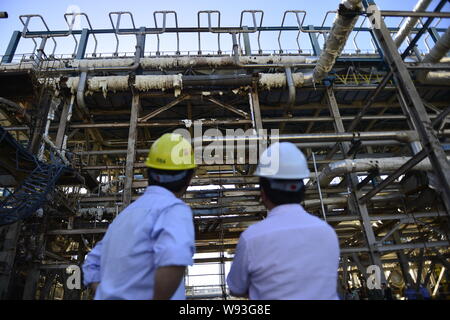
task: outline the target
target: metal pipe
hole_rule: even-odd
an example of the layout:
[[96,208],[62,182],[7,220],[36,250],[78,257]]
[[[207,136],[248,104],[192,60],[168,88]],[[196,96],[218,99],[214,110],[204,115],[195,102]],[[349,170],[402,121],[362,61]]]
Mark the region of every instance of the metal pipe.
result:
[[[423,58],[422,63],[437,63],[441,61],[450,49],[450,27],[448,27],[445,33],[439,39],[434,46],[427,55]],[[417,80],[422,83],[426,84],[445,85],[450,85],[450,72],[436,71],[428,72],[424,70],[417,73]]]
[[[349,173],[362,172],[366,172],[377,169],[381,172],[379,173],[394,171],[399,168],[409,160],[412,158],[408,157],[394,157],[392,158],[378,158],[356,159],[346,159],[328,164],[321,172],[318,179],[320,185],[326,187],[335,177]],[[429,160],[428,159],[424,159],[413,168],[413,170],[424,170],[429,171],[433,169]]]
[[[304,200],[303,205],[304,207],[313,208],[321,206],[321,201],[325,205],[330,205],[334,206],[339,207],[339,205],[348,205],[348,196],[343,197],[327,197],[322,200],[318,199],[314,199]],[[389,195],[377,196],[373,197],[370,201],[379,203],[380,202],[384,202],[402,199],[406,196],[401,193],[387,194]]]
[[[149,57],[139,59],[139,65],[144,70],[152,70],[189,68],[198,67],[219,68],[236,67],[236,62],[233,56],[204,57],[180,56],[174,57]],[[136,62],[136,58],[124,58],[116,59],[92,59],[74,60],[67,62],[55,60],[42,62],[42,67],[48,69],[48,73],[69,73],[78,72],[82,69],[90,72],[114,70],[121,71],[121,67],[125,71],[131,70]],[[254,68],[273,68],[275,67],[284,68],[288,66],[299,68],[313,68],[319,57],[298,55],[294,56],[272,55],[264,55],[262,56],[240,56],[238,60],[239,64]],[[20,68],[26,68],[27,64],[22,63]],[[32,68],[31,63],[28,67]]]
[[[403,42],[410,33],[415,26],[419,20],[419,17],[408,17],[400,27],[399,31],[396,34],[394,38],[394,42],[397,47],[400,47]],[[433,0],[419,0],[413,10],[413,12],[421,12],[425,11],[431,2]]]
[[245,135],[241,136],[206,136],[192,139],[194,145],[196,144],[216,142],[221,143],[228,141],[240,141],[248,139],[248,141],[257,141],[265,139],[272,141],[312,142],[335,142],[350,141],[354,139],[373,141],[384,140],[394,140],[407,143],[409,142],[418,140],[417,134],[413,131],[386,131],[384,132],[362,132],[340,133],[328,133],[306,134],[286,134],[280,135],[258,136],[254,135],[248,136]]
[[305,75],[305,84],[310,84],[309,81],[316,82],[320,82],[334,66],[336,60],[341,53],[346,43],[346,41],[351,33],[360,15],[354,13],[361,11],[362,7],[361,0],[343,0],[340,6],[331,30],[328,36],[318,62],[315,68],[311,74]]
[[288,102],[285,109],[288,113],[290,113],[293,106],[294,106],[296,99],[296,90],[293,79],[292,74],[291,68],[290,67],[286,67],[285,69],[285,73],[289,90],[289,97]]
[[77,103],[78,105],[83,111],[86,110],[86,106],[84,98],[84,93],[87,82],[87,73],[86,71],[81,73],[79,78],[76,96],[77,98]]

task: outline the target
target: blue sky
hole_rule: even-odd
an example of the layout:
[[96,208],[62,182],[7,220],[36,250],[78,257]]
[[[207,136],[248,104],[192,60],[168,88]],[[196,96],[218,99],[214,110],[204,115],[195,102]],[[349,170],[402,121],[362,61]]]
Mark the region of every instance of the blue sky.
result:
[[[87,13],[94,28],[110,28],[108,13],[112,11],[129,11],[133,13],[136,26],[154,27],[152,11],[161,10],[175,10],[178,14],[179,27],[197,26],[197,11],[202,10],[220,10],[222,14],[222,26],[239,26],[240,12],[247,9],[259,9],[265,11],[264,26],[276,26],[281,24],[283,12],[287,10],[306,10],[307,14],[305,21],[306,25],[312,24],[320,25],[327,11],[337,9],[340,0],[322,0],[310,1],[302,0],[270,1],[254,0],[240,1],[232,0],[224,1],[200,0],[192,1],[170,0],[161,1],[125,0],[62,0],[58,1],[42,0],[0,0],[0,10],[9,12],[9,19],[0,19],[0,55],[4,53],[13,31],[23,29],[18,17],[22,14],[42,14],[51,30],[67,30],[63,15],[70,6],[78,6],[82,12]],[[389,10],[412,10],[417,0],[403,0],[399,1],[385,0],[378,0],[377,4],[382,9]],[[113,52],[115,48],[115,39],[113,35],[99,36],[99,52]],[[197,34],[185,35],[181,36],[181,50],[197,51]],[[57,53],[71,53],[74,48],[74,42],[72,38],[58,38]],[[132,36],[121,36],[119,52],[134,52],[134,40]],[[261,39],[263,49],[273,48],[277,49],[276,39],[278,34],[263,34]],[[175,35],[161,35],[161,50],[175,50]],[[203,49],[217,50],[217,37],[212,35],[202,35],[202,43]],[[283,49],[297,49],[295,41],[296,32],[283,34]],[[33,47],[31,40],[28,39],[21,41],[17,53],[23,53],[30,52]],[[146,51],[156,51],[155,36],[147,36]],[[231,38],[225,34],[221,40],[222,50],[231,50]],[[38,30],[44,27],[36,21],[30,24],[30,30]],[[301,39],[305,47],[310,49],[308,36],[303,35]],[[130,27],[129,19],[123,17],[121,27]],[[287,25],[296,25],[293,15],[286,20]],[[256,49],[256,37],[251,36],[252,44],[252,49]],[[361,49],[371,49],[370,43],[363,44]],[[439,0],[434,0],[428,10],[432,10]],[[93,51],[93,42],[89,41],[88,52]],[[332,23],[333,15],[327,19],[326,26]],[[51,51],[54,45],[48,44],[45,51]],[[168,17],[168,26],[173,26],[173,20]],[[206,16],[202,23],[206,27]],[[448,3],[444,9],[450,10]],[[249,19],[246,24],[251,24]],[[83,26],[87,25],[82,21]]]

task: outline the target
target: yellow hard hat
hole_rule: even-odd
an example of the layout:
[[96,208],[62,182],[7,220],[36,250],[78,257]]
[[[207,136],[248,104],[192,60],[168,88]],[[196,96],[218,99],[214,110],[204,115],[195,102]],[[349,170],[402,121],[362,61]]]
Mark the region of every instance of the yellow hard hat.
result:
[[193,150],[191,145],[182,135],[174,133],[166,133],[154,142],[149,151],[149,153],[145,163],[147,167],[156,169],[167,170],[185,170],[192,169],[196,167]]

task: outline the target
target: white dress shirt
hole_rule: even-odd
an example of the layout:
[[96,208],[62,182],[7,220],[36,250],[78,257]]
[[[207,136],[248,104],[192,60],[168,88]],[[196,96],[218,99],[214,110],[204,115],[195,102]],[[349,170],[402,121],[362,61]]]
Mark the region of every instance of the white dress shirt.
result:
[[279,205],[271,210],[266,219],[249,227],[241,235],[227,280],[228,285],[231,292],[240,295],[248,293],[250,299],[263,300],[338,300],[337,289],[337,280],[340,250],[337,236],[333,228],[320,219],[306,212],[301,205],[295,204]]
[[[95,282],[100,282],[95,295],[95,299],[130,300],[147,300],[153,298],[155,272],[157,268],[167,266],[185,266],[193,264],[193,256],[195,249],[195,240],[192,211],[186,204],[167,189],[157,186],[150,186],[142,196],[130,205],[116,217],[109,227],[104,237],[88,255],[83,266],[84,281],[85,285]],[[171,299],[176,300],[185,299],[185,291],[183,279]]]

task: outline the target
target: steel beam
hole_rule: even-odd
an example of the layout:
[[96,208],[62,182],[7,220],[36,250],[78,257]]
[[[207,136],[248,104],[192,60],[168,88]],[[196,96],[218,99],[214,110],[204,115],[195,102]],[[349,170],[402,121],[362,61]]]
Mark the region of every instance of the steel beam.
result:
[[83,59],[85,55],[88,41],[89,35],[89,30],[85,28],[82,31],[80,41],[76,55],[75,59]]
[[316,35],[313,31],[318,30],[312,25],[310,25],[306,28],[311,32],[308,32],[313,50],[315,56],[320,56],[322,50],[320,46]]
[[446,12],[432,12],[404,11],[384,10],[380,10],[381,16],[390,17],[419,17],[417,18],[423,17],[444,18],[450,18],[450,13]]
[[[353,207],[358,212],[361,217],[363,229],[363,233],[365,237],[367,245],[369,249],[369,253],[372,263],[378,266],[382,270],[383,266],[381,262],[381,258],[376,245],[377,244],[375,234],[372,227],[367,207],[364,203],[359,203],[353,200],[357,200],[361,191],[357,189],[358,183],[358,178],[356,174],[348,174],[346,178],[347,181],[352,193],[349,197],[349,205]],[[332,88],[327,88],[326,93],[327,102],[330,108],[330,112],[334,118],[334,122],[335,128],[338,133],[344,132],[345,130],[340,114],[338,105]],[[343,154],[347,154],[350,148],[350,142],[344,142],[341,146]],[[382,281],[385,281],[385,276],[383,271],[381,271],[381,277]]]
[[183,94],[183,95],[177,98],[166,105],[155,110],[146,115],[141,118],[138,119],[139,122],[145,122],[165,111],[168,110],[181,102],[190,98],[190,95],[186,94]]
[[[400,250],[396,253],[399,260],[400,267],[404,278],[405,283],[408,284],[412,285],[413,281],[411,276],[409,272],[410,271],[409,264],[407,257],[403,251],[404,250]],[[393,236],[395,245],[400,246],[401,244],[400,232],[398,230],[393,233]]]
[[236,114],[244,118],[245,119],[249,119],[249,117],[248,113],[244,111],[230,105],[217,100],[218,99],[210,98],[205,99],[219,106]]
[[2,59],[1,63],[11,63],[13,59],[19,43],[22,33],[19,31],[14,31],[8,46],[4,55]]
[[[412,116],[412,120],[419,134],[422,145],[424,149],[429,149],[430,153],[429,155],[430,161],[435,169],[441,189],[443,201],[449,215],[450,213],[450,166],[446,158],[446,155],[440,143],[432,129],[430,120],[420,97],[408,71],[383,20],[376,21],[375,16],[372,15],[368,18],[374,27],[373,32],[377,39],[384,53],[385,58],[388,62],[399,90],[407,101],[406,107],[410,112]],[[372,0],[364,0],[364,4],[367,10],[369,5],[373,7],[377,8],[375,4]]]

